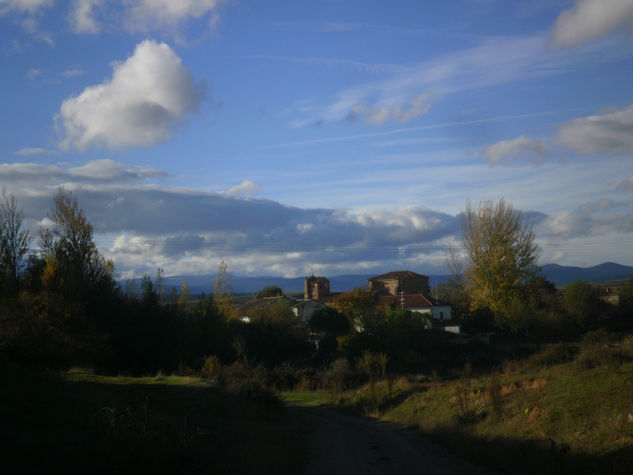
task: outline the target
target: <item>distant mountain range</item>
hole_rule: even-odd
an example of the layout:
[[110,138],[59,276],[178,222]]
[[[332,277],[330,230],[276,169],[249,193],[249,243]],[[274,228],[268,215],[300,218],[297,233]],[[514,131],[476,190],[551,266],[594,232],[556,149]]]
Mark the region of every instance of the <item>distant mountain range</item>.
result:
[[[542,274],[549,280],[560,286],[568,284],[576,280],[589,282],[625,279],[633,277],[633,267],[607,262],[602,264],[586,268],[548,264],[542,266]],[[254,294],[265,287],[273,285],[277,286],[287,293],[304,291],[304,277],[286,278],[275,276],[264,276],[252,277],[232,276],[231,285],[235,294]],[[174,287],[179,289],[182,284],[183,279],[187,279],[191,294],[212,293],[215,275],[177,276],[165,278],[164,284],[167,289]],[[334,276],[326,276],[330,281],[330,287],[333,292],[339,292],[348,291],[366,284],[368,278],[377,274],[353,274]],[[430,284],[432,288],[439,282],[445,282],[451,275],[429,275]]]

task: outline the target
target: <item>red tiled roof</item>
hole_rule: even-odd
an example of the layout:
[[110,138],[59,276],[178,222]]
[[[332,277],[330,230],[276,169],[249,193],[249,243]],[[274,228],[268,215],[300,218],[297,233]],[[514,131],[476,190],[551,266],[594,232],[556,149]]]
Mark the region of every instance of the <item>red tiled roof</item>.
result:
[[382,279],[395,279],[411,277],[428,277],[406,270],[401,271],[394,271],[384,274],[372,277],[367,280]]
[[[403,294],[404,302],[404,308],[432,307],[433,303],[427,298],[421,294]],[[401,296],[394,296],[388,295],[386,296],[380,296],[378,304],[380,306],[401,306]]]

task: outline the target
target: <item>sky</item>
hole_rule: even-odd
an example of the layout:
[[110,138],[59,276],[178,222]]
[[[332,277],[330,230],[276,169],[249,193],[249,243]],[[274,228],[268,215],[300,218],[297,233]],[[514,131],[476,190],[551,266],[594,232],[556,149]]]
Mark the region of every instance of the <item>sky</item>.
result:
[[609,261],[633,266],[633,0],[454,0],[441,2],[352,0],[275,1],[229,0],[0,0],[0,188],[5,195],[14,194],[37,248],[39,231],[49,226],[52,198],[59,185],[72,192],[93,226],[100,251],[115,264],[117,277],[128,278],[163,269],[166,275],[214,274],[223,259],[232,274],[292,276],[381,273],[404,268],[426,274],[447,273],[445,262],[451,247],[460,252],[460,214],[468,203],[503,199],[524,213],[536,233],[540,264],[590,266]]

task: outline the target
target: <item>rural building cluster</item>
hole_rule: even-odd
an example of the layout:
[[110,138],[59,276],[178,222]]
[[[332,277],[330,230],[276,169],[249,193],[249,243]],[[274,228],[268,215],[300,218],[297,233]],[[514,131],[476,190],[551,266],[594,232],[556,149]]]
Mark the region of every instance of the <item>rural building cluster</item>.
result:
[[[401,270],[379,275],[367,279],[367,287],[377,298],[377,307],[399,308],[430,317],[434,319],[434,326],[445,331],[460,334],[460,324],[452,317],[451,306],[447,303],[432,297],[429,282],[429,277],[407,270]],[[341,292],[333,292],[330,288],[330,281],[325,277],[312,275],[304,279],[304,292],[303,299],[294,299],[286,295],[255,300],[247,304],[240,309],[240,315],[243,320],[248,321],[250,312],[256,307],[277,302],[284,302],[291,306],[294,314],[306,324],[314,311],[328,305],[332,306]]]

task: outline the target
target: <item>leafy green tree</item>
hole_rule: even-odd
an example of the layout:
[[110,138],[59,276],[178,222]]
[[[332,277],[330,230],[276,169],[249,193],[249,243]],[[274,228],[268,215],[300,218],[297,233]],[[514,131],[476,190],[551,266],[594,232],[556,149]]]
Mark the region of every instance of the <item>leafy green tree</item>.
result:
[[186,307],[189,301],[190,297],[190,289],[188,283],[186,279],[183,279],[183,280],[179,297],[178,302],[178,306],[181,311],[183,311]]
[[516,298],[523,283],[536,275],[538,270],[536,264],[538,249],[534,241],[536,236],[522,214],[502,199],[496,203],[489,201],[482,202],[475,206],[468,202],[462,218],[463,243],[471,265],[465,274],[472,309],[488,307],[497,315],[503,315]]
[[261,290],[255,295],[256,299],[260,299],[270,297],[280,296],[284,294],[283,293],[282,289],[277,286],[273,285],[269,286],[268,286]]
[[582,328],[586,328],[595,322],[604,306],[600,298],[598,289],[587,283],[582,281],[575,281],[565,287],[563,297],[563,305],[564,309],[568,315],[574,317],[577,322]]
[[25,263],[25,256],[31,242],[31,237],[28,231],[22,228],[23,218],[22,214],[18,209],[16,200],[13,194],[8,196],[4,196],[0,202],[0,270],[10,287],[15,288],[18,283],[20,274],[24,267]]
[[228,267],[222,258],[219,266],[214,284],[213,298],[220,312],[228,320],[237,318],[237,314],[233,305],[233,293],[231,287],[231,278],[228,272]]
[[378,315],[380,313],[376,307],[378,302],[378,297],[366,288],[360,287],[349,292],[345,292],[337,297],[334,304],[336,308],[340,312],[347,317],[351,327],[358,332],[372,332],[379,320]]
[[350,330],[349,323],[346,317],[334,308],[329,306],[325,306],[314,311],[310,317],[308,324],[311,330],[333,335],[335,336],[343,334]]
[[53,206],[49,215],[53,225],[50,229],[43,231],[41,235],[42,247],[45,255],[49,258],[54,260],[56,268],[55,277],[59,285],[59,290],[66,295],[72,297],[85,295],[89,288],[93,287],[108,279],[105,262],[93,240],[93,228],[71,192],[59,187],[53,199]]

